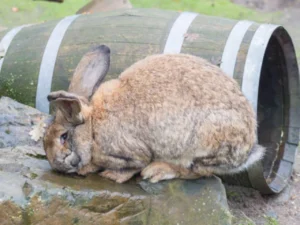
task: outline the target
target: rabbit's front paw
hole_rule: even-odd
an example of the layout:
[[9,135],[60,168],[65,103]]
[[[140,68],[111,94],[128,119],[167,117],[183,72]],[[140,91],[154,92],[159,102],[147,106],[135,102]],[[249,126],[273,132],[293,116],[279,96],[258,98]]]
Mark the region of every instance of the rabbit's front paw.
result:
[[143,179],[150,179],[148,180],[152,183],[156,183],[161,180],[168,180],[173,179],[179,177],[179,173],[169,164],[164,162],[154,162],[149,165],[141,172],[141,177],[142,175]]
[[83,175],[84,176],[90,173],[93,173],[99,170],[99,167],[95,165],[91,164],[87,164],[89,165],[82,166],[79,168],[78,168],[77,172],[79,175]]
[[139,170],[134,169],[130,170],[119,171],[115,170],[106,170],[98,174],[101,176],[117,182],[118,183],[123,183],[127,181],[137,173],[141,171]]

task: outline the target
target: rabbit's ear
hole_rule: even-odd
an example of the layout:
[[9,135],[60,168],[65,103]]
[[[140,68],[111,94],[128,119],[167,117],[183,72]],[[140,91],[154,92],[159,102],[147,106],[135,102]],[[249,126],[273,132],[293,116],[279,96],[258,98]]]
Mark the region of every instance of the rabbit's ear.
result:
[[54,103],[57,109],[60,110],[67,121],[74,125],[78,125],[84,123],[84,117],[82,111],[84,103],[82,98],[74,94],[63,91],[56,91],[58,92],[53,92],[48,95],[48,99],[49,101]]
[[109,69],[110,63],[110,48],[104,45],[102,45],[85,54],[79,63],[72,78],[69,88],[69,92],[75,93],[88,99],[92,96],[99,86],[105,77]]

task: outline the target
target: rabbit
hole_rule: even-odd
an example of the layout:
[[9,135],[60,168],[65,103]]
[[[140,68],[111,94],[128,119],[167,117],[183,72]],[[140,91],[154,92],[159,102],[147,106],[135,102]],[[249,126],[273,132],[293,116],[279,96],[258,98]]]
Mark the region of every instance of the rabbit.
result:
[[72,78],[68,91],[56,91],[49,94],[48,99],[55,107],[55,118],[47,128],[43,139],[44,147],[48,160],[53,169],[66,173],[77,173],[81,175],[98,172],[100,176],[122,183],[127,181],[140,172],[143,179],[149,179],[151,183],[178,178],[183,179],[195,179],[208,176],[237,173],[245,169],[263,158],[266,149],[257,143],[256,135],[257,123],[255,112],[247,99],[242,93],[236,81],[224,73],[221,69],[202,58],[186,54],[158,54],[149,56],[135,63],[121,73],[118,78],[102,82],[110,66],[110,50],[108,46],[102,45],[84,55],[79,63]]

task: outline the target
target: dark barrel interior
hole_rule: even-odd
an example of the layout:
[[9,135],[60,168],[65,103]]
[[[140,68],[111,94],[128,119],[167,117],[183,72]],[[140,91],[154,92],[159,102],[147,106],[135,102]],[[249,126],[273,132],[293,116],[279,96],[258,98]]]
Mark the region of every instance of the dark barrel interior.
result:
[[[298,118],[294,112],[297,107],[294,103],[299,97],[298,89],[293,89],[292,84],[298,87],[299,73],[295,56],[291,58],[290,56],[293,49],[292,42],[286,31],[282,28],[278,28],[273,34],[270,39],[264,57],[260,78],[257,115],[258,121],[258,139],[259,143],[267,148],[266,154],[263,160],[263,174],[268,185],[272,192],[280,192],[286,185],[292,172],[293,162],[298,142],[297,137],[290,141],[291,132],[295,132],[293,127],[297,127]],[[300,115],[298,116],[300,120]]]

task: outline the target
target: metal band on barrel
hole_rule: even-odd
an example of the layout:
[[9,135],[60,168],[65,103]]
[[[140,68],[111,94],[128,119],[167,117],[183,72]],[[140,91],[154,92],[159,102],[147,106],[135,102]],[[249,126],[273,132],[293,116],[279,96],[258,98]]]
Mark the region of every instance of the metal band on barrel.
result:
[[[244,69],[242,85],[242,91],[243,93],[253,106],[255,112],[257,113],[258,107],[257,109],[258,104],[259,86],[263,60],[269,41],[271,37],[274,32],[279,26],[267,24],[262,24],[256,31],[251,42],[249,47]],[[258,162],[250,168],[248,170],[248,177],[253,188],[259,190],[263,193],[271,193],[278,192],[271,187],[273,182],[269,184],[266,181],[266,179],[263,174],[264,169],[262,163]],[[282,163],[279,164],[282,165]]]
[[[3,48],[4,52],[4,57],[5,55],[12,41],[17,34],[25,27],[29,26],[31,25],[24,25],[14,28],[7,33],[5,35],[1,40],[0,42],[0,46]],[[1,58],[0,61],[0,73],[1,71],[3,62],[4,58],[5,57]]]
[[36,100],[36,108],[42,112],[49,113],[49,103],[47,97],[51,90],[52,79],[56,60],[58,52],[60,46],[64,36],[68,28],[72,23],[79,15],[72,15],[74,16],[67,17],[61,20],[56,26],[52,32],[50,37],[47,43],[43,56],[41,64],[40,69],[37,87]]
[[260,78],[263,60],[267,46],[271,37],[273,33],[279,26],[267,24],[262,24],[255,33],[250,45],[247,56],[243,75],[242,88],[242,92],[250,102],[254,109],[257,113],[258,95]]
[[223,53],[220,67],[225,73],[231,77],[233,77],[236,61],[238,53],[239,50],[244,37],[249,28],[253,23],[254,22],[248,21],[239,21],[234,27],[231,31],[231,32],[227,40]]
[[184,41],[184,36],[193,21],[197,16],[199,14],[188,12],[182,12],[175,21],[170,31],[169,35],[167,39],[163,53],[180,53],[181,51],[182,45]]

